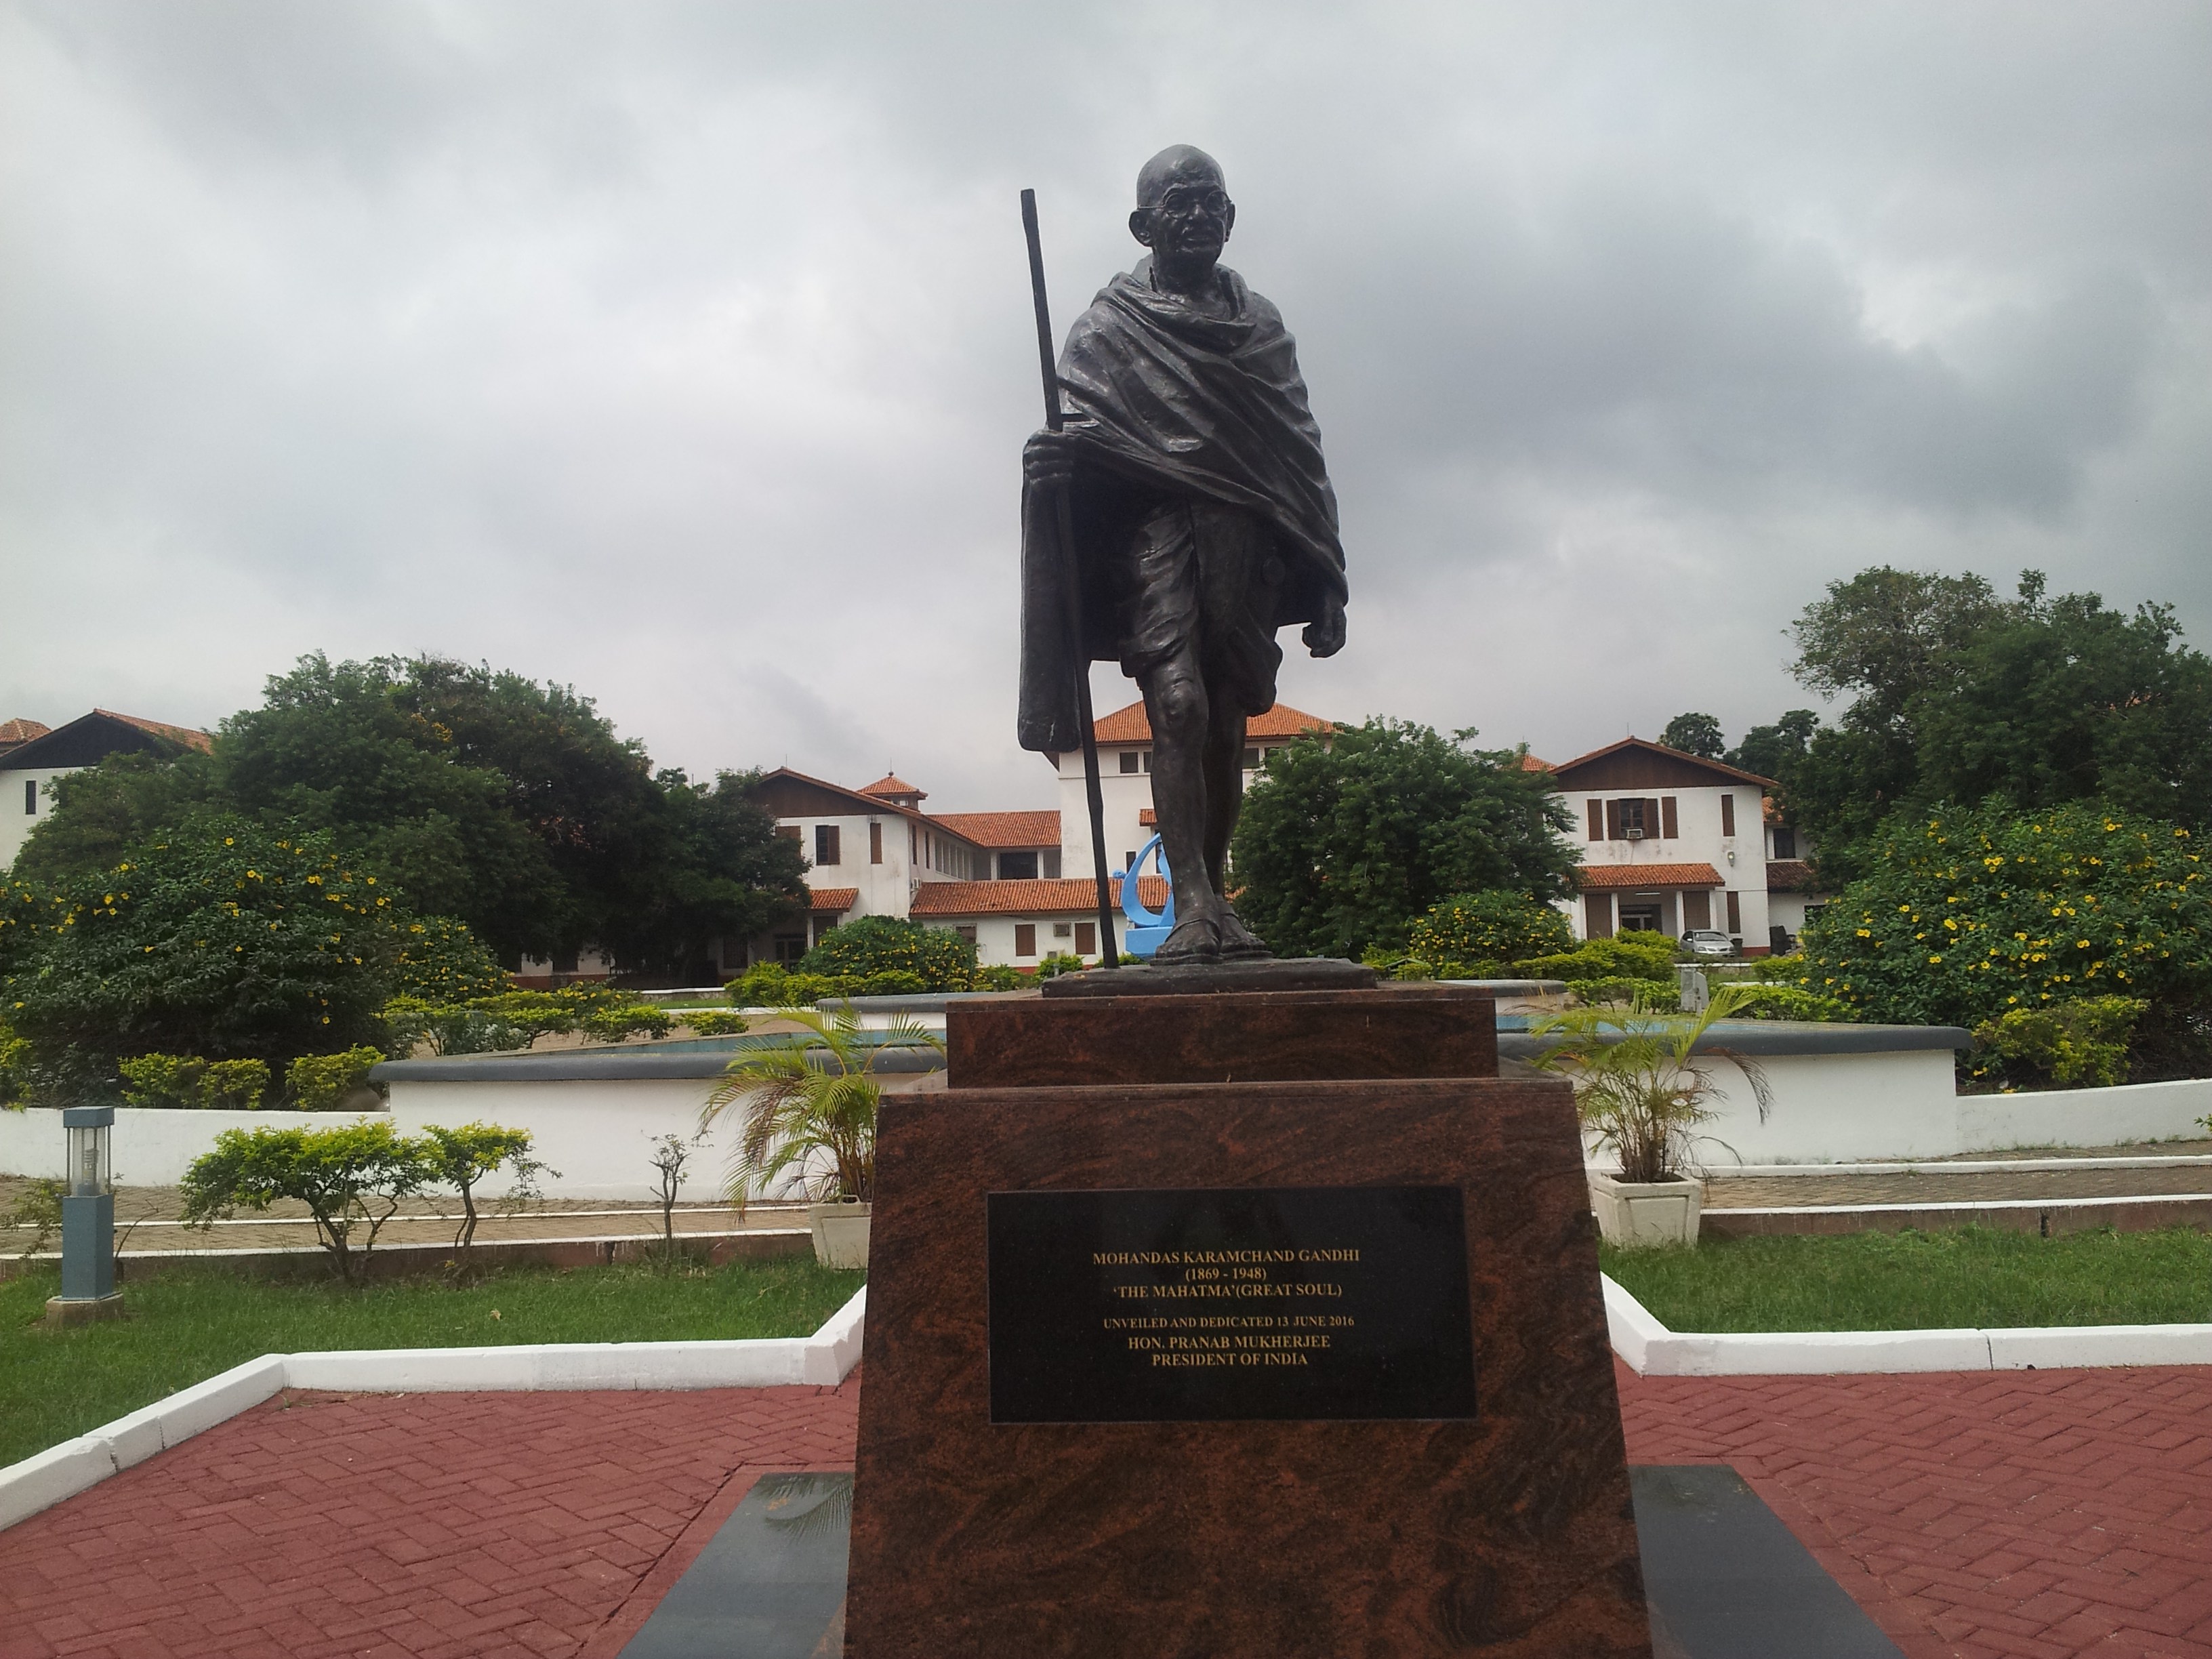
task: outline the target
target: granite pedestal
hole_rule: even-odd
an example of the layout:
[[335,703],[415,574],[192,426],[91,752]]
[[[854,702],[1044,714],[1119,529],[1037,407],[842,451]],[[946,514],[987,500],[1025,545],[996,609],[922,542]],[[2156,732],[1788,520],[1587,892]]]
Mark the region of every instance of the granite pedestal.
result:
[[1573,1104],[1564,1083],[1496,1079],[1490,999],[1442,988],[960,1004],[948,1010],[949,1089],[885,1100],[881,1121],[848,1607],[847,1650],[865,1659],[947,1655],[1213,1658],[1458,1654],[1644,1657],[1650,1650],[1632,1504]]

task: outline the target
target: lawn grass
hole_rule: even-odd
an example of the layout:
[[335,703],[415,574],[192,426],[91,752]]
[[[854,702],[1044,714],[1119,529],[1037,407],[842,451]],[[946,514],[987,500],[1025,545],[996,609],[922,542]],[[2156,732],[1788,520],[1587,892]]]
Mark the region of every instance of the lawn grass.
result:
[[45,1299],[58,1290],[52,1269],[0,1284],[0,1467],[8,1464],[265,1352],[393,1347],[484,1346],[555,1342],[789,1337],[811,1334],[861,1285],[864,1273],[827,1271],[803,1259],[664,1273],[646,1266],[502,1271],[465,1288],[418,1279],[378,1284],[351,1291],[328,1281],[271,1282],[183,1264],[125,1284],[126,1319],[64,1331],[40,1323]]
[[1621,1251],[1601,1246],[1603,1269],[1673,1331],[1713,1333],[2024,1327],[2212,1322],[2212,1236],[2184,1229],[2130,1234],[2101,1231],[2047,1239],[2029,1233],[1970,1229],[1948,1232],[1775,1237],[1706,1243],[1691,1249]]

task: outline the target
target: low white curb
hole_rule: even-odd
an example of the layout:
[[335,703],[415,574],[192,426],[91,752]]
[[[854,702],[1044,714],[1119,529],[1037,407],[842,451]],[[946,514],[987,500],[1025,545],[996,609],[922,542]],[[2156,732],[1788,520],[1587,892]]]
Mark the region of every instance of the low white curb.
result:
[[1672,1332],[1608,1275],[1601,1283],[1612,1346],[1621,1360],[1639,1374],[1657,1376],[1830,1375],[2212,1364],[2212,1324],[2124,1325],[2045,1328],[1754,1334],[1686,1334]]
[[307,1352],[261,1356],[0,1471],[0,1528],[4,1528],[290,1388],[352,1392],[520,1391],[567,1389],[673,1389],[799,1385],[834,1386],[842,1381],[860,1358],[866,1294],[865,1286],[810,1337],[690,1342],[582,1344]]

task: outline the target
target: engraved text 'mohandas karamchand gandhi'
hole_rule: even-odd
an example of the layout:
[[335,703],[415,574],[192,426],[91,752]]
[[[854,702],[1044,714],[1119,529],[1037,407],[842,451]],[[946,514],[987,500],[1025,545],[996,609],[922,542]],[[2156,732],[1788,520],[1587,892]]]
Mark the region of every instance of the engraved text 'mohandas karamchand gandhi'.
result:
[[1027,749],[1060,755],[1080,746],[1050,490],[1069,490],[1089,660],[1116,659],[1140,687],[1153,736],[1152,793],[1175,891],[1177,925],[1154,959],[1162,963],[1266,957],[1223,897],[1223,865],[1241,803],[1245,722],[1275,702],[1279,628],[1297,623],[1314,656],[1328,657],[1344,644],[1346,587],[1336,506],[1291,339],[1275,307],[1218,262],[1237,217],[1219,166],[1201,151],[1179,145],[1157,155],[1141,170],[1130,230],[1151,254],[1108,285],[1072,327],[1059,366],[1066,430],[1035,434],[1024,451],[1022,664],[1018,740]]

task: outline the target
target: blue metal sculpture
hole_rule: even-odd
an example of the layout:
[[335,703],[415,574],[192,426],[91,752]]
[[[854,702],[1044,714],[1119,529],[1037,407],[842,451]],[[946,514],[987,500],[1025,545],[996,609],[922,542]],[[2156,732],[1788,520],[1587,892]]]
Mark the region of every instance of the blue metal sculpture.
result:
[[[1149,961],[1174,929],[1176,915],[1172,880],[1161,836],[1156,833],[1139,853],[1127,871],[1115,873],[1121,883],[1121,905],[1127,925],[1121,945],[1126,951]],[[1148,858],[1156,860],[1158,874],[1169,884],[1169,896],[1164,909],[1156,914],[1143,904],[1139,896],[1139,873]]]

